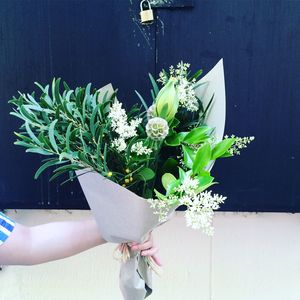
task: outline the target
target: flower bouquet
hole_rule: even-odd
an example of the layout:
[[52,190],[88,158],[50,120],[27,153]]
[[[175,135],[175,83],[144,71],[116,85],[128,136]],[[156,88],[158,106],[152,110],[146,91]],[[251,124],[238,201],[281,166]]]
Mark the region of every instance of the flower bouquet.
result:
[[64,82],[62,92],[60,86],[60,79],[54,79],[51,86],[43,86],[37,83],[42,95],[20,93],[9,102],[15,106],[11,114],[23,120],[19,133],[15,133],[18,138],[15,144],[25,147],[27,152],[37,153],[48,156],[34,175],[37,179],[44,170],[50,167],[54,168],[50,181],[66,173],[70,175],[66,181],[78,178],[88,202],[95,216],[102,235],[108,242],[121,243],[123,261],[120,274],[120,286],[125,299],[144,299],[152,292],[151,268],[156,269],[153,261],[129,250],[127,243],[135,241],[142,242],[152,229],[166,221],[178,206],[184,205],[187,224],[193,228],[200,228],[207,234],[213,234],[212,220],[214,212],[226,198],[206,190],[216,183],[210,172],[215,159],[234,156],[254,138],[223,137],[225,118],[225,90],[222,60],[207,75],[198,81],[202,71],[190,74],[189,65],[182,62],[161,72],[157,81],[149,74],[152,86],[151,93],[152,103],[149,107],[142,96],[136,92],[141,104],[136,104],[126,112],[110,84],[99,90],[91,88],[91,84],[73,90]]

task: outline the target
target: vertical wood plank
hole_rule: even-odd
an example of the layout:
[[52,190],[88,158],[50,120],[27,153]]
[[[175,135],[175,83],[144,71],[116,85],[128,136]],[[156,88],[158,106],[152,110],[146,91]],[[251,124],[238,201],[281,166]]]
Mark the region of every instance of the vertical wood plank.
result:
[[204,1],[198,0],[192,10],[159,10],[157,26],[157,71],[181,60],[191,63],[194,68],[202,67],[206,74],[220,58],[224,58],[227,104],[226,133],[241,136],[255,135],[256,140],[240,157],[218,161],[215,165],[212,173],[221,184],[214,189],[227,195],[228,199],[223,207],[224,210],[254,211],[300,211],[300,195],[297,188],[300,146],[300,124],[298,120],[300,109],[299,95],[300,91],[300,50],[300,1],[270,0],[264,1],[238,0],[228,1],[216,0]]
[[51,172],[47,172],[39,181],[33,181],[33,174],[40,164],[41,156],[25,154],[24,149],[11,145],[14,139],[13,131],[17,130],[19,122],[8,114],[11,108],[5,103],[18,91],[31,92],[34,88],[33,82],[38,81],[44,84],[51,82],[53,77],[62,77],[71,87],[82,86],[92,81],[94,87],[98,88],[111,82],[115,88],[119,88],[118,98],[128,107],[139,100],[133,90],[138,89],[142,94],[149,95],[148,90],[150,86],[148,81],[147,72],[154,72],[155,50],[155,27],[141,26],[138,19],[139,3],[134,1],[119,1],[49,0],[45,1],[35,0],[3,0],[0,6],[0,98],[3,104],[3,108],[0,112],[0,118],[3,134],[0,146],[3,154],[1,160],[2,167],[5,171],[0,176],[0,205],[4,208],[88,208],[77,182],[60,187],[59,182],[47,183]]

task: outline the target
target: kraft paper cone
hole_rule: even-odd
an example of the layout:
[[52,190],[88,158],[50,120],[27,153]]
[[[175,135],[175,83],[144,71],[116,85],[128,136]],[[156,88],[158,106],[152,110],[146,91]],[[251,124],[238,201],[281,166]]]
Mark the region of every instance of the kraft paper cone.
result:
[[[153,214],[153,211],[146,199],[140,197],[128,190],[95,172],[85,172],[89,171],[85,169],[76,171],[78,179],[87,200],[94,215],[102,236],[106,241],[114,243],[143,242],[147,237],[150,231],[160,224],[158,216]],[[120,271],[120,288],[125,300],[139,300],[144,299],[152,293],[152,273],[145,259],[138,253],[130,250],[130,257],[127,261],[122,263]]]

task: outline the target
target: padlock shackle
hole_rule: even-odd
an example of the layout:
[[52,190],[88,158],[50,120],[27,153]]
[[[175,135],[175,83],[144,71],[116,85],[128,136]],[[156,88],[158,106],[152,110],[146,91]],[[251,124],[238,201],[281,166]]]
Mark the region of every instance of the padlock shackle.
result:
[[149,0],[142,0],[140,3],[140,10],[143,11],[144,10],[143,7],[143,3],[147,3],[148,5],[148,9],[151,10],[152,9],[151,6],[151,2],[150,4]]

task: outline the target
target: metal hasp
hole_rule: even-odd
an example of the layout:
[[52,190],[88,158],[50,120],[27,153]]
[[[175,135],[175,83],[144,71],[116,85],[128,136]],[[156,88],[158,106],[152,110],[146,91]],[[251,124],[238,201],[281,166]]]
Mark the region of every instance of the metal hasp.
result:
[[142,0],[140,4],[140,11],[141,23],[144,25],[148,25],[154,22],[154,17],[153,10],[152,10],[150,2],[147,0]]

